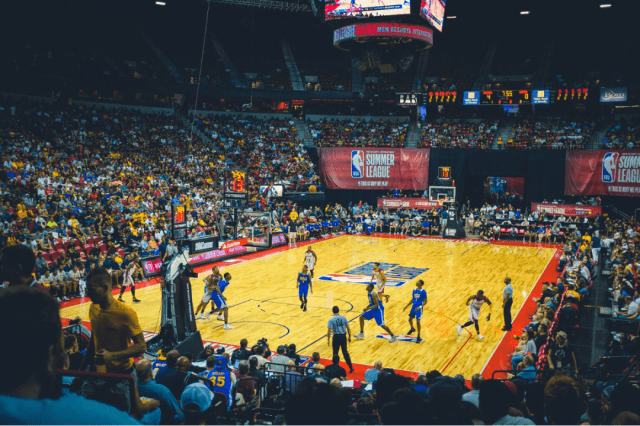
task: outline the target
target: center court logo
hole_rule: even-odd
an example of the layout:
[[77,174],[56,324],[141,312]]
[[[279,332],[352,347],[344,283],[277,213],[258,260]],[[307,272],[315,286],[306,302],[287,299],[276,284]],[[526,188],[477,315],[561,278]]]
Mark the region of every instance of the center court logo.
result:
[[[421,268],[407,267],[391,263],[380,263],[380,267],[384,272],[387,279],[386,286],[393,287],[400,287],[428,270],[428,268]],[[342,273],[336,274],[329,274],[319,277],[320,280],[355,284],[369,284],[373,273],[373,268],[374,262],[368,262]]]
[[353,150],[351,154],[351,174],[352,178],[363,178],[364,158],[364,152],[361,150]]
[[602,181],[607,183],[611,183],[615,182],[615,178],[616,174],[615,173],[616,165],[618,161],[618,153],[609,152],[604,155],[602,166]]

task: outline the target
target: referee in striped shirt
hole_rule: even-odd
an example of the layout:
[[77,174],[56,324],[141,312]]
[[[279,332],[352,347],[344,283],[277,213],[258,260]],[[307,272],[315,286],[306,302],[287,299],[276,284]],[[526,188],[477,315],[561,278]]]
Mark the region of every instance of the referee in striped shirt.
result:
[[[343,356],[350,370],[350,374],[354,371],[350,356],[347,349],[347,340],[351,343],[351,332],[346,318],[339,314],[339,310],[338,306],[334,306],[332,310],[333,314],[328,323],[328,331],[327,335],[328,339],[328,345],[333,347],[333,357],[338,356],[339,349],[342,349]],[[331,336],[333,332],[333,346],[331,343]]]

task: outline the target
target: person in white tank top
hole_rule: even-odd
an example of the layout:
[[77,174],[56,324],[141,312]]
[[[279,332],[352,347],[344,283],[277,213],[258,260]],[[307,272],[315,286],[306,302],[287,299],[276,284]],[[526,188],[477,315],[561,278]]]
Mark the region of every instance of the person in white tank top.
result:
[[390,296],[385,294],[384,293],[386,282],[386,277],[383,271],[380,267],[380,262],[375,262],[373,268],[373,272],[371,280],[372,284],[375,279],[376,283],[376,289],[378,294],[385,297],[385,302],[389,301]]
[[[480,334],[478,321],[481,308],[485,302],[491,307],[491,302],[484,294],[482,290],[479,290],[477,294],[473,295],[468,298],[466,303],[470,310],[469,321],[464,324],[457,327],[457,332],[460,336],[462,329],[473,324],[475,327],[479,340],[481,340],[485,337]],[[491,312],[487,317],[487,321],[490,321]]]
[[311,246],[308,246],[308,247],[305,253],[305,257],[303,265],[304,266],[306,265],[309,272],[309,277],[310,275],[311,282],[313,282],[314,274],[314,269],[315,265],[317,262],[317,256],[314,251],[313,251]]

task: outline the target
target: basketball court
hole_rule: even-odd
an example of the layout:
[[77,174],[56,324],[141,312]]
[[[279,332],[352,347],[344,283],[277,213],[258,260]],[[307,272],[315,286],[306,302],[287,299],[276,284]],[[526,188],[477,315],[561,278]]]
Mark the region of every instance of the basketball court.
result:
[[[510,346],[513,339],[499,329],[504,325],[501,306],[504,277],[511,276],[514,289],[513,317],[521,309],[546,270],[550,271],[556,251],[556,246],[507,242],[484,243],[478,241],[411,238],[381,234],[381,236],[341,236],[310,242],[318,257],[312,293],[309,298],[307,313],[301,310],[296,287],[296,278],[302,267],[307,243],[295,249],[283,247],[196,268],[201,276],[192,280],[194,306],[201,299],[204,288],[203,280],[214,265],[232,275],[231,283],[225,292],[229,306],[229,322],[235,329],[223,330],[223,322],[214,319],[197,321],[203,340],[237,346],[242,338],[247,338],[251,346],[261,338],[267,338],[272,351],[282,344],[296,343],[299,354],[308,356],[318,351],[322,358],[331,359],[332,349],[327,345],[326,328],[332,306],[337,305],[350,322],[352,334],[359,333],[359,316],[368,303],[366,285],[370,281],[372,262],[380,262],[388,280],[385,292],[392,298],[385,304],[385,320],[390,329],[401,338],[392,344],[373,320],[365,323],[365,340],[353,340],[349,347],[353,362],[372,366],[376,360],[383,360],[385,367],[422,372],[435,369],[469,377],[485,367],[505,336],[504,344]],[[152,280],[145,288],[140,284],[137,294],[143,303],[132,304],[130,292],[125,293],[124,301],[137,312],[141,327],[150,334],[158,332],[160,327],[161,293],[159,284]],[[403,312],[418,279],[424,280],[429,301],[422,319],[422,343],[416,344],[408,332],[408,309]],[[485,305],[482,309],[480,325],[484,340],[478,341],[472,326],[458,337],[456,326],[467,321],[469,313],[465,300],[481,288],[493,303],[492,309]],[[62,304],[61,317],[72,318],[78,315],[87,321],[90,301],[86,298]],[[532,313],[524,313],[513,322],[515,331],[519,320]],[[489,311],[492,315],[491,322],[485,320]]]

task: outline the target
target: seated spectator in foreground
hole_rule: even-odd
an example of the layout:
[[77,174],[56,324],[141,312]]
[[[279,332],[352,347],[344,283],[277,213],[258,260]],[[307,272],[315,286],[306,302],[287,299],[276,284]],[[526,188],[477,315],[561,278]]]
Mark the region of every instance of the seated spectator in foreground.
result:
[[161,383],[171,374],[175,371],[176,363],[181,354],[175,349],[170,351],[166,355],[166,364],[164,367],[160,366],[156,366],[154,373],[154,377],[157,383]]
[[22,286],[0,291],[0,320],[2,324],[9,324],[17,318],[21,318],[21,327],[0,327],[0,378],[0,424],[68,424],[80,422],[86,424],[139,424],[133,417],[113,407],[74,394],[64,395],[55,400],[52,391],[56,377],[55,369],[62,368],[63,336],[58,304],[51,296],[39,290]]
[[135,366],[136,369],[137,383],[139,395],[142,397],[152,398],[160,402],[161,418],[161,424],[173,424],[182,421],[183,417],[176,399],[169,389],[165,386],[157,383],[153,380],[152,371],[152,363],[146,359],[142,359]]
[[505,384],[500,381],[491,379],[493,380],[485,380],[480,384],[479,407],[483,420],[485,424],[516,425],[534,425],[534,422],[524,417],[514,417],[509,415],[510,402],[512,399],[511,392]]
[[329,381],[335,378],[342,380],[347,380],[347,374],[345,369],[339,365],[340,359],[340,355],[334,355],[332,359],[332,364],[325,367],[326,376]]
[[184,390],[189,384],[198,382],[197,377],[198,376],[189,374],[189,368],[191,364],[187,357],[181,356],[176,363],[175,371],[169,375],[160,383],[168,388],[176,399],[180,398],[181,395]]
[[187,386],[183,392],[180,399],[181,406],[184,416],[184,420],[183,424],[188,425],[201,425],[208,424],[213,425],[218,424],[217,418],[213,404],[214,394],[208,387],[201,383],[195,383]]
[[575,380],[570,377],[563,375],[556,375],[547,382],[544,393],[545,413],[550,424],[580,424],[580,420],[587,407],[582,397],[579,385]]
[[305,380],[286,403],[285,410],[286,423],[292,425],[316,424],[335,425],[343,425],[347,423],[347,407],[343,400],[340,390],[335,387],[325,383],[309,382]]
[[0,284],[8,282],[9,286],[23,285],[32,286],[36,286],[36,281],[32,274],[36,263],[35,256],[33,250],[25,245],[20,244],[4,247],[0,252]]
[[375,383],[377,380],[378,374],[382,371],[383,367],[382,361],[379,360],[374,362],[374,367],[375,368],[366,370],[364,377],[364,382],[369,383]]
[[480,385],[485,378],[480,374],[474,374],[471,379],[471,384],[472,390],[462,395],[462,400],[467,401],[473,403],[477,408],[479,405],[479,401]]

